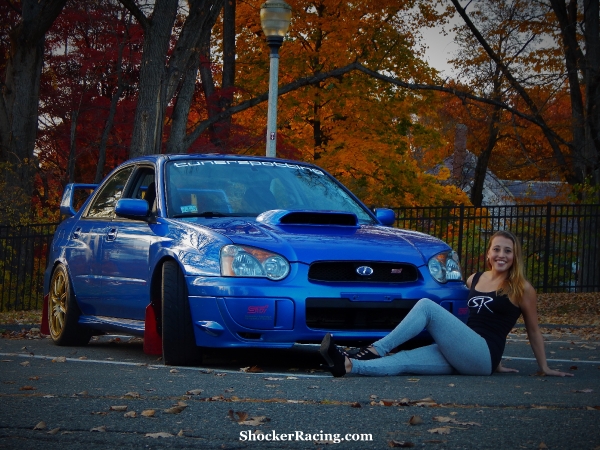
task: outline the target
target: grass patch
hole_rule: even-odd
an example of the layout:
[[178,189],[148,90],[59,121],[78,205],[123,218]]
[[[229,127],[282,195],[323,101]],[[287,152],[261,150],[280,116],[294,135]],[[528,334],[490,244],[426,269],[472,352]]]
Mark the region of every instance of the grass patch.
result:
[[5,324],[9,325],[18,324],[41,324],[42,310],[30,310],[28,311],[14,311],[0,312],[0,324]]

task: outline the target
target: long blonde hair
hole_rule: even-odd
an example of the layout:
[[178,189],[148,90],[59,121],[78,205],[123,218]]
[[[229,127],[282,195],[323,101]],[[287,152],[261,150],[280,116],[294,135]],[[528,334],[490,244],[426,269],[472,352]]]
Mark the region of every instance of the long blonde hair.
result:
[[[513,248],[514,254],[512,266],[510,267],[508,276],[504,281],[498,290],[498,294],[505,294],[511,299],[519,304],[523,296],[525,287],[527,280],[524,274],[522,251],[521,245],[519,241],[511,232],[504,230],[500,230],[493,234],[489,241],[486,252],[486,258],[491,248],[494,238],[499,236],[509,239],[513,242]],[[488,267],[491,269],[491,264],[488,258],[486,259]]]

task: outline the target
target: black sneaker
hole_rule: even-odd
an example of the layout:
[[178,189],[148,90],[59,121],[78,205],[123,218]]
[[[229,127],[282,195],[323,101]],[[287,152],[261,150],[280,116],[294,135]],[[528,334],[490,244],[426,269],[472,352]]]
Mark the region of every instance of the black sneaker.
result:
[[334,377],[341,377],[346,374],[345,363],[346,359],[346,355],[334,344],[333,337],[329,332],[323,338],[320,348],[320,352],[328,365],[328,369]]
[[381,356],[374,353],[367,347],[352,349],[346,352],[346,354],[349,358],[357,360],[371,360],[380,358]]

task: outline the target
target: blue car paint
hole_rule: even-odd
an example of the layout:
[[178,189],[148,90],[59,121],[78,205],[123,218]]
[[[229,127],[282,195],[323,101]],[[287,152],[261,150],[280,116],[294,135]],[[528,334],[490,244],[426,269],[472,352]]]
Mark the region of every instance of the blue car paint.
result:
[[[67,267],[81,312],[80,324],[101,331],[118,331],[143,336],[144,310],[150,302],[152,276],[156,277],[165,258],[176,259],[185,274],[197,345],[205,347],[288,347],[297,342],[319,342],[326,331],[333,331],[339,341],[371,341],[385,335],[388,330],[309,328],[306,323],[306,299],[328,299],[353,307],[395,302],[408,307],[423,296],[435,300],[466,322],[467,289],[463,281],[435,282],[429,272],[426,264],[432,256],[451,249],[440,240],[418,232],[396,229],[378,224],[378,218],[347,191],[348,196],[364,207],[374,224],[359,224],[355,226],[283,224],[279,221],[288,211],[268,211],[257,218],[168,218],[164,172],[167,161],[239,160],[241,157],[216,155],[154,155],[126,162],[125,165],[146,164],[155,166],[157,193],[155,222],[118,218],[101,221],[82,219],[81,215],[102,184],[75,215],[64,220],[56,232],[45,277],[45,293],[54,267],[59,261]],[[400,284],[308,281],[309,265],[315,261],[350,261],[357,260],[394,262],[400,260],[416,267],[419,275],[417,281]],[[220,249],[227,244],[245,245],[272,251],[285,257],[290,262],[290,274],[282,280],[274,281],[264,278],[225,277],[220,274]],[[61,205],[61,213],[75,213],[71,205],[74,187],[70,184]],[[292,161],[242,157],[245,160],[293,165],[302,164]]]

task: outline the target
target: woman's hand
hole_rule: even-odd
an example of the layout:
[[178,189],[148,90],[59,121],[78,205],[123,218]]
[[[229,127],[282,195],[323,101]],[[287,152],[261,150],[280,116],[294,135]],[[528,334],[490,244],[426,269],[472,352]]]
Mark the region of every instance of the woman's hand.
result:
[[562,372],[557,370],[553,370],[549,368],[545,368],[547,369],[541,371],[544,375],[549,376],[553,376],[564,377],[568,376],[571,377],[575,375],[571,373]]
[[520,372],[516,369],[506,367],[502,366],[502,363],[501,362],[498,366],[497,365],[496,372],[501,373],[517,373]]

